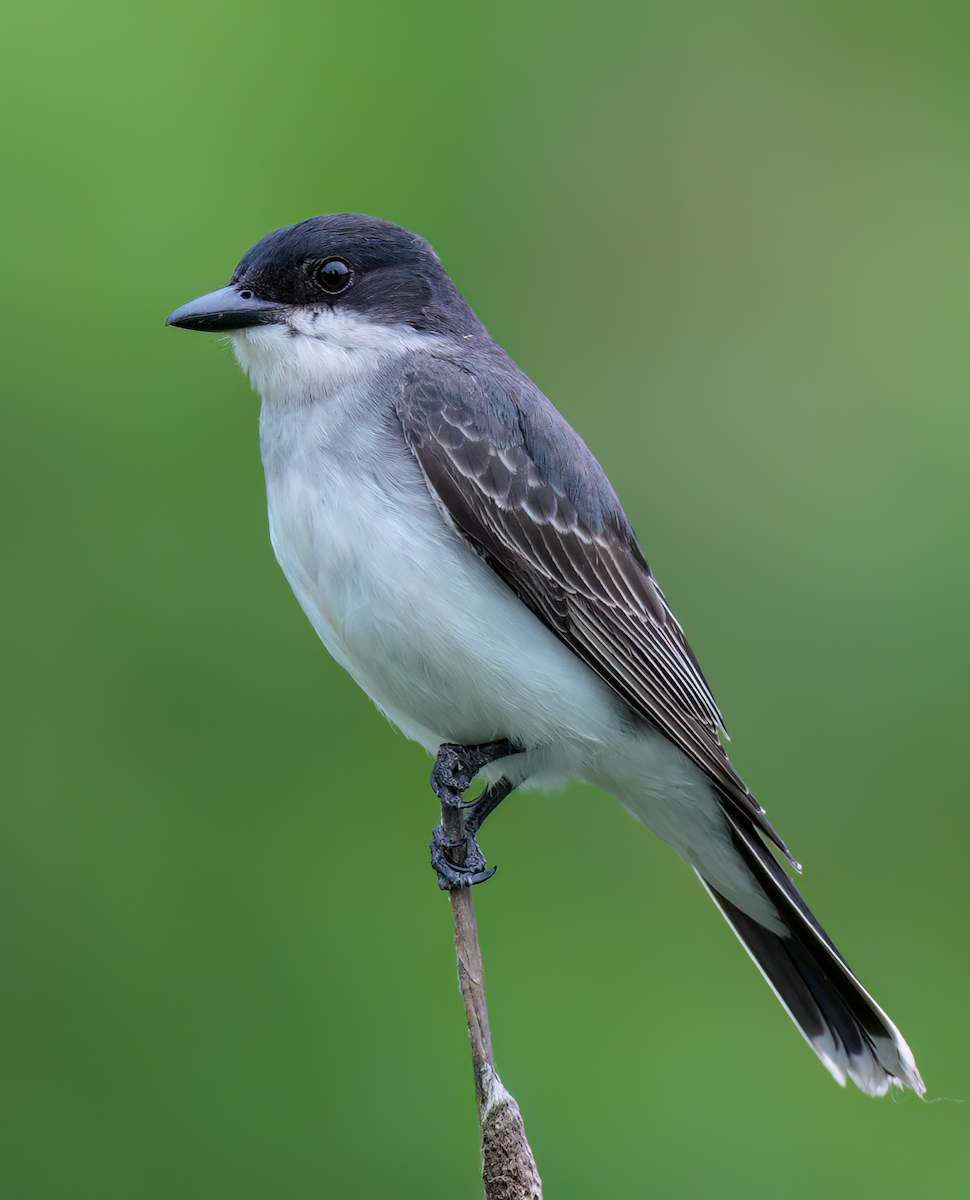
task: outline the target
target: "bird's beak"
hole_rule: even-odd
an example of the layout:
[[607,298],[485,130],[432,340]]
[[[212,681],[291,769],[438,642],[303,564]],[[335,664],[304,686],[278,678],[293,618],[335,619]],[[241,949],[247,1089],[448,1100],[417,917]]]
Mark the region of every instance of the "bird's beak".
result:
[[166,321],[166,325],[207,332],[227,332],[255,325],[277,323],[281,318],[284,306],[257,298],[253,292],[237,285],[230,285],[185,304],[170,314]]

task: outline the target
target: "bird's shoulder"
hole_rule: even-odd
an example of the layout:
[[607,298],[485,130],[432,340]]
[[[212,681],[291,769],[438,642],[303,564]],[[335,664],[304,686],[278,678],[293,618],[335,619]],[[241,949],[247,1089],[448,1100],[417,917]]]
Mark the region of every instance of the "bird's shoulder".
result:
[[611,537],[635,559],[644,559],[631,523],[607,476],[587,444],[524,371],[495,342],[484,345],[413,355],[403,364],[397,398],[397,409],[411,443],[438,454],[444,451],[453,464],[500,507],[507,510],[533,508],[538,521],[556,519],[557,526],[574,526],[588,534]]
[[408,442],[449,519],[469,538],[528,605],[561,635],[575,635],[577,607],[638,630],[653,629],[648,639],[656,651],[663,643],[675,649],[689,678],[701,721],[714,730],[722,720],[698,665],[650,569],[631,524],[607,476],[585,442],[531,380],[501,348],[494,345],[462,354],[426,356],[403,374],[397,409]]

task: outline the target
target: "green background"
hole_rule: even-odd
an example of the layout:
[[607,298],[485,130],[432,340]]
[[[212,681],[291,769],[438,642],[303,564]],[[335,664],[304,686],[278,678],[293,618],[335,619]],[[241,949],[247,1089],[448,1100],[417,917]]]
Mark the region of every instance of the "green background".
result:
[[[970,1098],[967,997],[968,351],[968,8],[919,2],[392,3],[111,3],[18,5],[3,18],[3,334],[6,695],[0,914],[3,1194],[17,1200],[295,1200],[340,1196],[470,1200],[478,1195],[475,1110],[446,904],[426,863],[435,811],[425,755],[394,732],[323,652],[271,558],[256,441],[257,400],[217,339],[162,328],[170,309],[225,282],[241,253],[268,230],[318,212],[355,209],[391,218],[427,236],[489,327],[583,433],[610,473],[726,713],[734,759],[805,867],[804,891],[864,980],[910,1039],[933,1098]],[[804,1045],[684,865],[604,795],[575,787],[512,800],[485,830],[485,851],[501,872],[477,897],[500,1072],[522,1106],[550,1199],[967,1195],[968,1106],[879,1101],[838,1089]]]

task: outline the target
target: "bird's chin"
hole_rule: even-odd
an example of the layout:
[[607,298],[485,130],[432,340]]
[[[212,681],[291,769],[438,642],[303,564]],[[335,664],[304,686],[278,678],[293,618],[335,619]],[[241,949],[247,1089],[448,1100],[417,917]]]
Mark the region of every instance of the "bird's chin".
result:
[[275,323],[270,325],[251,326],[232,330],[226,335],[237,361],[250,378],[255,388],[265,397],[269,391],[275,391],[285,372],[285,365],[292,356],[290,344],[294,339],[294,332],[287,323]]

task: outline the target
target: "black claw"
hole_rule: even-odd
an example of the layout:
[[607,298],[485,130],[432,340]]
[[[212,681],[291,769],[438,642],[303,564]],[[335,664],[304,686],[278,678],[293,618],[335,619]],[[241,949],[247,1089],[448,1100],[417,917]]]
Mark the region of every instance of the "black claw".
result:
[[[468,836],[462,842],[457,842],[446,835],[442,826],[438,825],[434,828],[432,841],[430,845],[432,866],[438,876],[439,888],[447,891],[473,886],[485,881],[493,876],[497,868],[488,869],[483,853],[474,837]],[[452,855],[456,851],[464,851],[464,862],[458,863]]]

